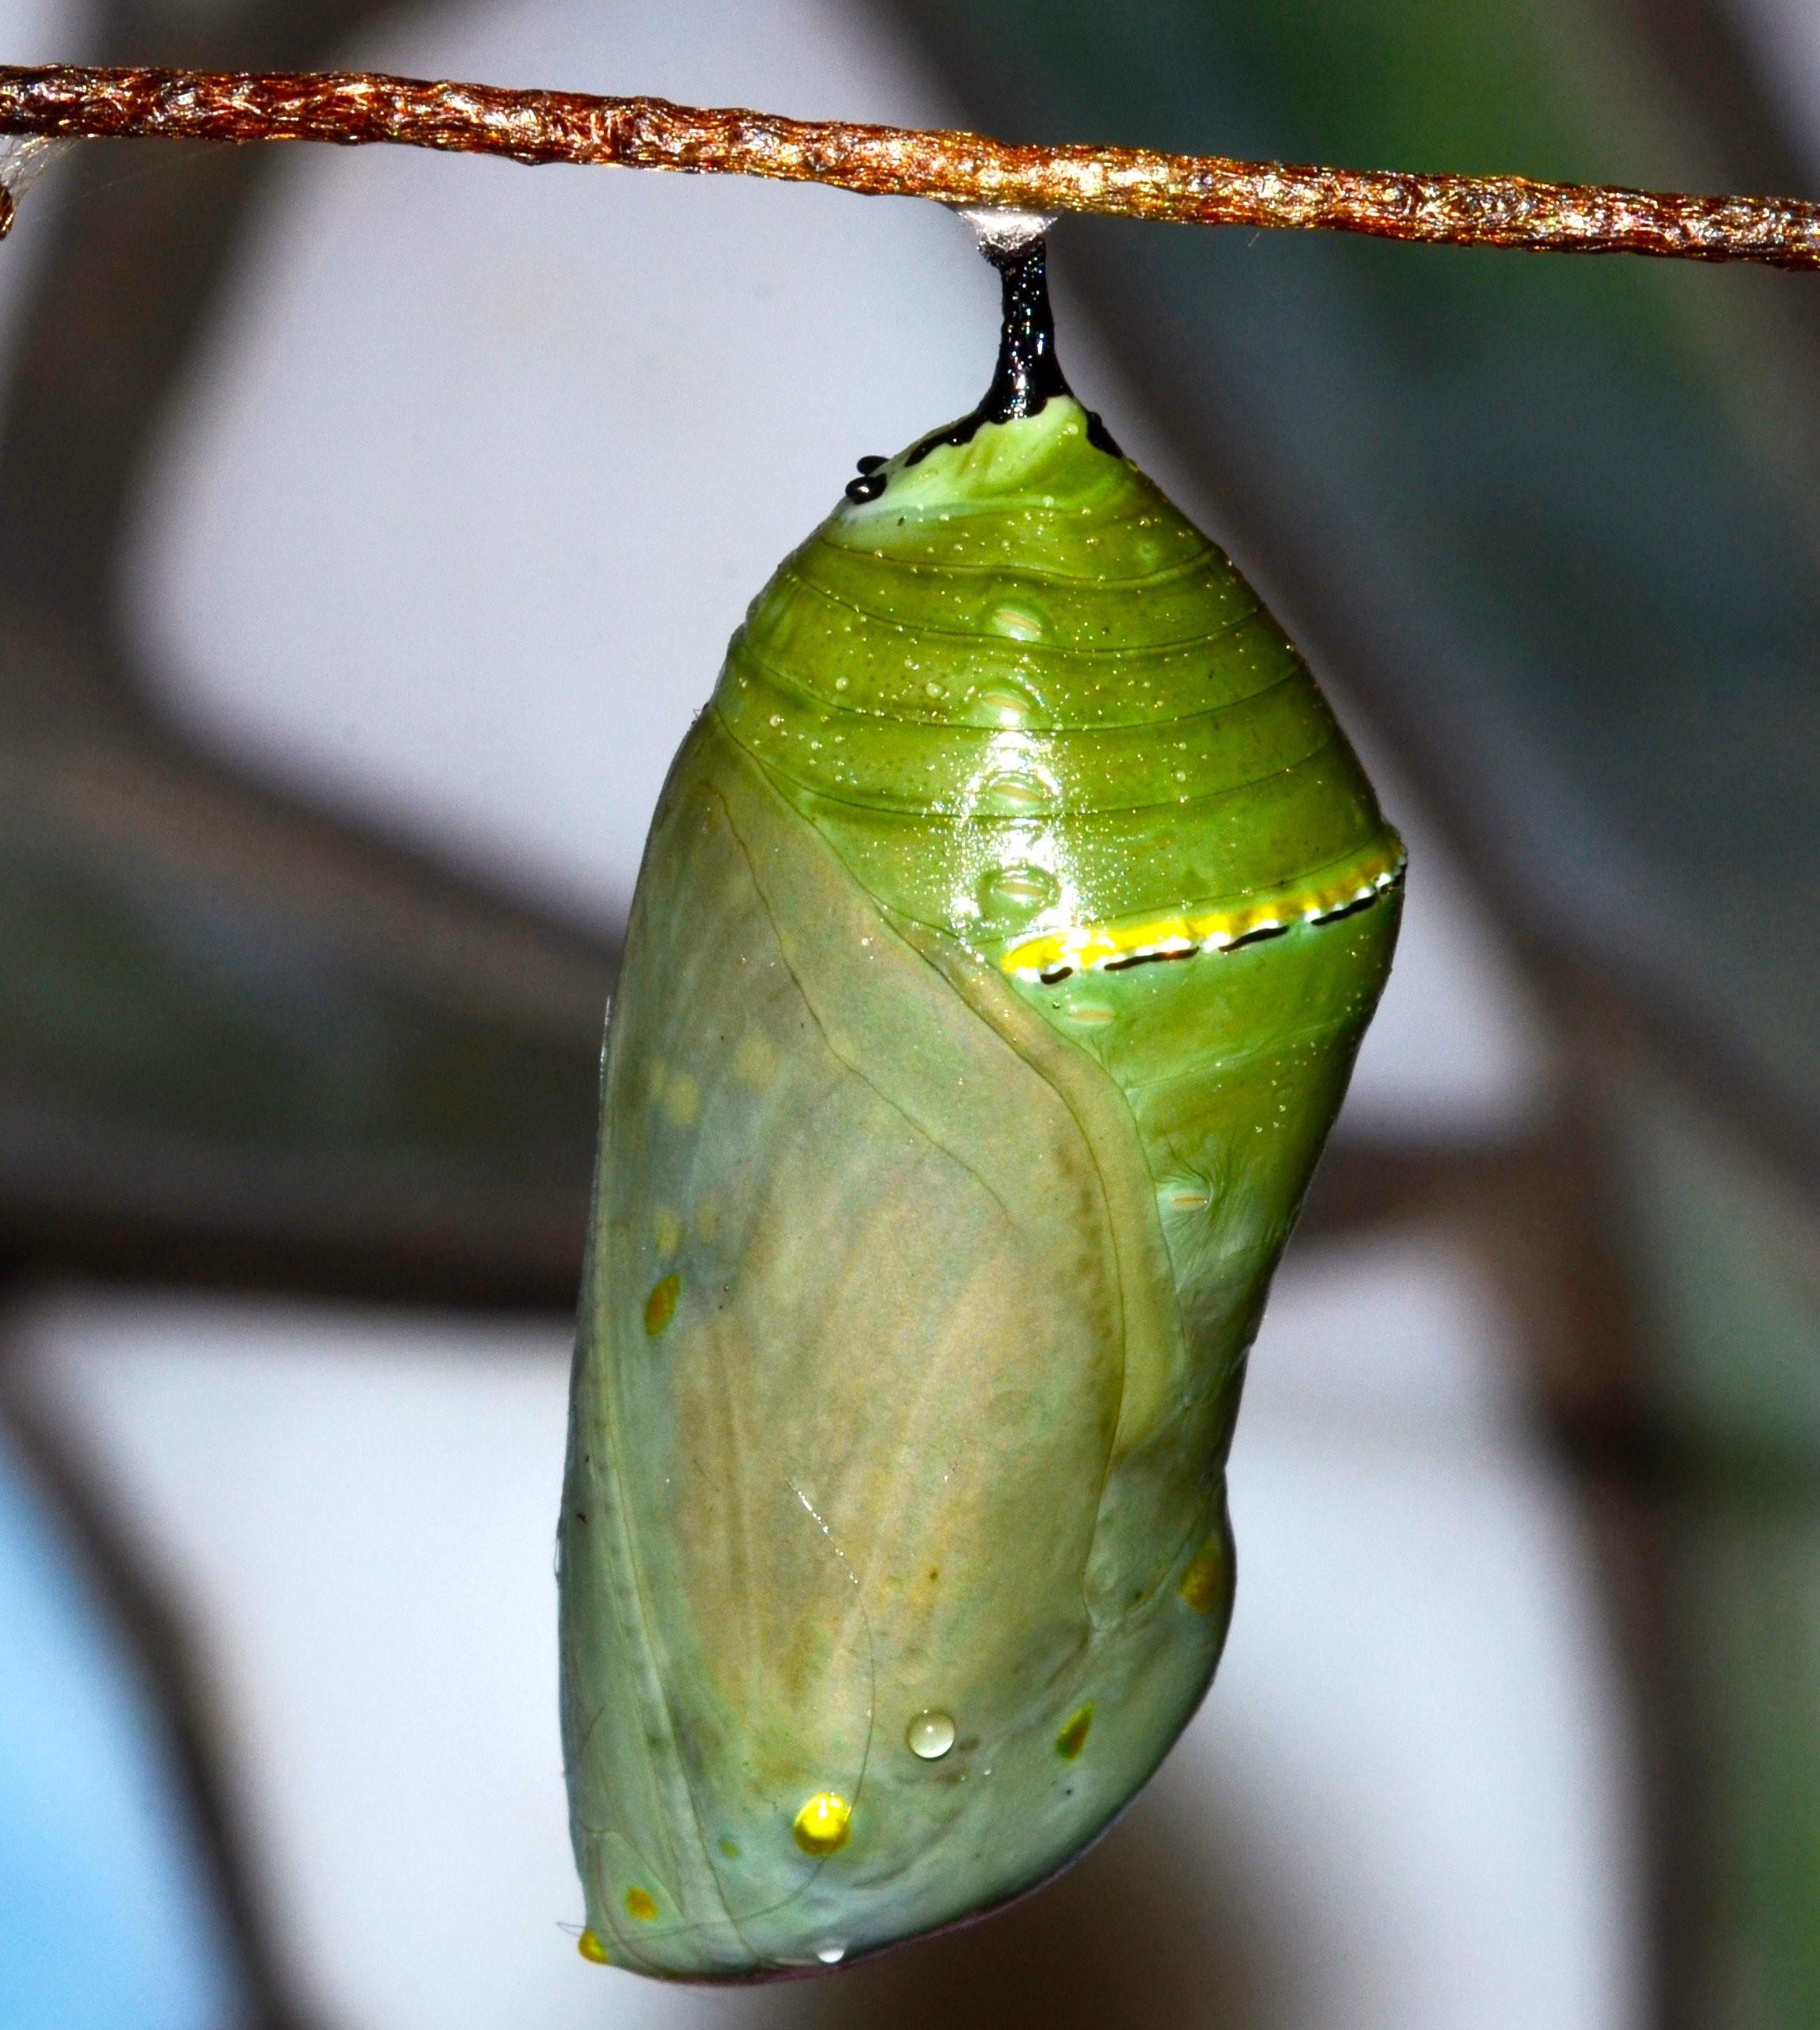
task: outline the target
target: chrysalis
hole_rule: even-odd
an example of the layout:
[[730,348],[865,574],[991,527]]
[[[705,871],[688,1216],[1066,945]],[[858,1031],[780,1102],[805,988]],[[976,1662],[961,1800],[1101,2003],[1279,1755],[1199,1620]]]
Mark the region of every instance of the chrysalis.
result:
[[1005,324],[997,374],[978,411],[862,474],[754,603],[666,783],[640,874],[605,1057],[601,1140],[560,1533],[563,1737],[590,1956],[674,1978],[737,1979],[839,1962],[991,1908],[1067,1864],[1145,1782],[1204,1694],[1222,1647],[1234,1582],[1223,1472],[1246,1356],[1276,1263],[1391,961],[1404,856],[1302,661],[1232,565],[1132,466],[1060,374],[1037,240],[988,249],[1004,276]]

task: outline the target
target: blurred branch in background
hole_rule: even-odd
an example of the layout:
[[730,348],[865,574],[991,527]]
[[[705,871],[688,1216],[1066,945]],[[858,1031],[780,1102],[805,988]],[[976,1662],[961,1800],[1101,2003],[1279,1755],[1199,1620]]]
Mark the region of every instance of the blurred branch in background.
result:
[[[977,135],[793,119],[740,108],[696,108],[661,99],[522,90],[364,73],[263,75],[60,66],[0,68],[0,133],[70,138],[163,138],[228,142],[400,143],[540,164],[559,162],[822,183],[866,195],[922,196],[956,205],[1252,228],[1339,231],[1407,241],[1820,268],[1820,207],[1792,198],[1694,195],[1539,181],[1521,176],[1435,175],[1173,155],[1132,147],[1006,146]],[[0,235],[11,223],[11,200],[0,190]]]
[[[149,459],[211,318],[272,158],[256,151],[190,150],[180,179],[136,179],[58,221],[31,276],[0,400],[0,689],[9,732],[0,745],[0,925],[10,958],[0,990],[0,1254],[120,1273],[473,1301],[564,1303],[571,1295],[590,1160],[593,1066],[614,950],[600,928],[565,923],[330,814],[284,786],[220,766],[147,704],[143,646],[121,616],[120,558]],[[112,32],[199,54],[298,57],[385,11],[366,0],[319,7],[237,6],[221,13],[120,6]],[[98,154],[70,165],[72,197],[107,185],[116,169]]]

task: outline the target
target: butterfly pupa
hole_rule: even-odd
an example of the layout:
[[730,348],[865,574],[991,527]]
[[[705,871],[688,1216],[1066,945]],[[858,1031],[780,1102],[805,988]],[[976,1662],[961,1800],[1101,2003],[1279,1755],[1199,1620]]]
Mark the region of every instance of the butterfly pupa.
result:
[[563,1723],[589,1956],[666,1977],[734,1981],[836,1964],[990,1909],[1066,1865],[1144,1783],[1202,1698],[1221,1652],[1234,1591],[1223,1468],[1265,1295],[1391,962],[1404,854],[1305,664],[1230,562],[1144,477],[1069,392],[1056,361],[1039,241],[988,249],[1005,280],[1001,359],[980,409],[862,473],[753,605],[662,791],[637,886],[604,1059],[601,1132],[560,1530]]

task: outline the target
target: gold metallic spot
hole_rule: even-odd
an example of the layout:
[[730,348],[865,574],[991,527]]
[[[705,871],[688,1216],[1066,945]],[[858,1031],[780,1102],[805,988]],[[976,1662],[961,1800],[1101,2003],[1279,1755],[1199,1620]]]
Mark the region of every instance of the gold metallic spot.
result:
[[741,1856],[741,1849],[737,1842],[731,1838],[722,1837],[719,1844],[722,1854],[730,1859],[739,1859]]
[[830,1855],[845,1846],[849,1838],[851,1807],[845,1799],[831,1792],[821,1792],[810,1797],[798,1812],[792,1826],[796,1844],[806,1854],[817,1857]]
[[918,1714],[908,1724],[905,1742],[911,1752],[923,1761],[934,1761],[945,1757],[954,1747],[957,1731],[952,1716],[939,1709],[930,1709]]
[[599,1936],[592,1929],[584,1929],[577,1940],[578,1951],[584,1959],[595,1964],[607,1965],[611,1964],[609,1953]]
[[1197,1552],[1187,1567],[1177,1588],[1181,1599],[1195,1611],[1206,1615],[1215,1611],[1224,1601],[1227,1562],[1223,1546],[1211,1542]]
[[658,1903],[653,1896],[642,1887],[634,1886],[628,1890],[624,1900],[629,1916],[643,1923],[654,1920],[659,1914]]
[[1071,1717],[1057,1736],[1055,1751],[1064,1759],[1071,1761],[1078,1759],[1083,1751],[1095,1712],[1094,1704],[1089,1702],[1080,1708]]
[[684,1225],[677,1215],[668,1207],[659,1207],[654,1214],[653,1229],[654,1245],[660,1257],[668,1256],[674,1252],[681,1242]]
[[673,1273],[660,1280],[651,1289],[644,1307],[644,1326],[647,1336],[654,1339],[660,1336],[670,1323],[675,1314],[680,1295],[680,1277]]

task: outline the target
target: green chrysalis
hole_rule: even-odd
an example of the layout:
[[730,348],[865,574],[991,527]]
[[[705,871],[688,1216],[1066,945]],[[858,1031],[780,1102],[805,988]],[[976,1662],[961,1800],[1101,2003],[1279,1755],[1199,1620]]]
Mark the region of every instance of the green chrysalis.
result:
[[989,1909],[1068,1862],[1143,1784],[1201,1699],[1219,1656],[1234,1588],[1223,1470],[1246,1360],[1274,1269],[1391,961],[1404,856],[1303,662],[1230,563],[1123,457],[1056,368],[1039,241],[995,254],[1006,280],[1000,370],[980,412],[863,475],[753,604],[662,793],[638,886],[604,1063],[601,1140],[560,1535],[564,1745],[590,1956],[673,1978],[737,1979],[838,1961]]

